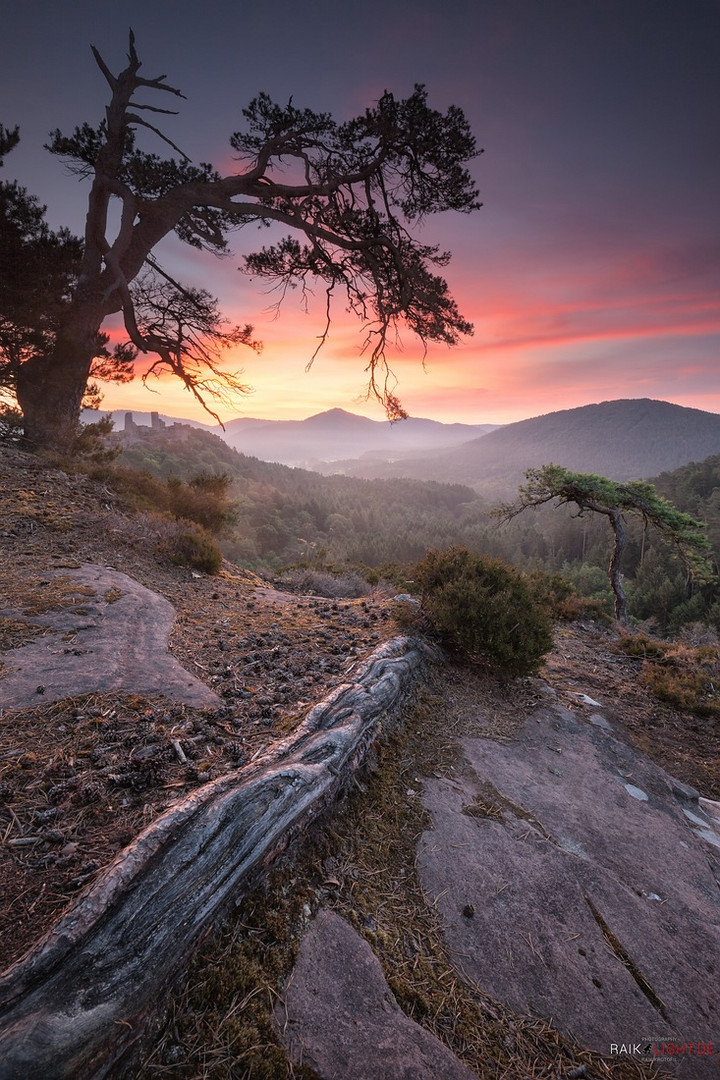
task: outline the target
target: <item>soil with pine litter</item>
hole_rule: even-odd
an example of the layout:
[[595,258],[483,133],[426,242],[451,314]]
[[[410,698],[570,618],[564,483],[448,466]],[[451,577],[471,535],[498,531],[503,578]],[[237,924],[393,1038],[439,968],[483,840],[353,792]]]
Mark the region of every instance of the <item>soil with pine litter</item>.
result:
[[169,642],[173,656],[224,699],[220,709],[196,709],[163,699],[116,692],[43,703],[41,694],[31,707],[3,710],[0,724],[0,971],[20,957],[139,830],[189,791],[259,756],[277,737],[286,735],[328,690],[346,679],[353,667],[396,630],[382,599],[337,600],[292,595],[228,563],[218,576],[210,577],[164,562],[157,549],[157,521],[145,515],[129,515],[108,491],[82,475],[68,475],[14,448],[0,447],[0,610],[13,613],[0,616],[0,658],[46,631],[26,619],[70,601],[64,572],[88,563],[116,568],[170,600],[178,614]]

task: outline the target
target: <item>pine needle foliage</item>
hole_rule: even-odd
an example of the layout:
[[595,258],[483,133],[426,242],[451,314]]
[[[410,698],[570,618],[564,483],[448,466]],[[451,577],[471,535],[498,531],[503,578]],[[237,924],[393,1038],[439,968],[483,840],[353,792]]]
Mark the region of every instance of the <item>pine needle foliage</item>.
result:
[[494,514],[506,522],[527,509],[550,503],[576,506],[579,518],[588,513],[600,514],[608,519],[614,538],[608,573],[615,600],[615,617],[623,625],[627,625],[627,601],[622,582],[622,565],[626,542],[626,520],[631,517],[640,519],[645,530],[652,528],[661,535],[683,562],[688,575],[688,582],[707,583],[717,577],[711,561],[711,548],[702,522],[679,510],[657,492],[652,484],[641,479],[621,483],[596,474],[575,473],[553,462],[538,468],[529,469],[525,474],[527,483],[519,488],[516,502],[498,507]]

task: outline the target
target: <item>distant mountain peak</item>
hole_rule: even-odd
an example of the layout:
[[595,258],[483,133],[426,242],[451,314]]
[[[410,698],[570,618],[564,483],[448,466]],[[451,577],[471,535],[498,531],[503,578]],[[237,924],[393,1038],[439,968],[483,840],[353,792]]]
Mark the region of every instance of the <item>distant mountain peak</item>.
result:
[[325,425],[344,427],[360,427],[367,428],[376,426],[378,422],[361,415],[352,413],[341,408],[337,407],[313,415],[298,423],[315,427]]
[[396,423],[385,420],[376,420],[336,407],[299,420],[252,421],[244,417],[226,422],[222,436],[229,444],[240,451],[265,460],[297,466],[316,468],[342,462],[337,471],[344,471],[346,461],[360,458],[369,453],[390,460],[400,455],[421,452],[434,453],[485,433],[494,425],[462,425],[412,418]]
[[312,420],[322,418],[328,418],[332,417],[339,418],[349,417],[355,419],[362,418],[357,414],[352,413],[340,407],[333,407],[333,408],[319,412],[308,417],[305,419]]

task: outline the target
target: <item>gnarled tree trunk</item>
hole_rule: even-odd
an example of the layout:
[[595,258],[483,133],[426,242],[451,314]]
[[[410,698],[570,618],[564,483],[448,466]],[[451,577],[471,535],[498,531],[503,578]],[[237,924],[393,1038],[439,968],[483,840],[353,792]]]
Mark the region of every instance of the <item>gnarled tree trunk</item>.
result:
[[18,402],[23,414],[25,438],[31,446],[68,452],[77,434],[81,407],[93,359],[97,351],[98,335],[104,315],[94,305],[78,309],[58,332],[53,352],[43,355],[36,355],[19,367],[16,390]]
[[402,700],[427,657],[427,648],[413,639],[397,638],[376,650],[358,670],[352,683],[341,687],[312,710],[296,733],[264,758],[189,795],[141,833],[25,958],[14,965],[0,980],[0,1080],[72,1080],[108,1077],[141,1036],[145,1023],[209,925],[242,896],[286,845],[331,803],[378,734],[382,720]]
[[626,543],[626,535],[625,524],[621,512],[616,508],[607,513],[614,535],[614,543],[608,571],[611,585],[615,598],[614,603],[615,617],[621,625],[627,626],[627,601],[622,582],[622,564]]

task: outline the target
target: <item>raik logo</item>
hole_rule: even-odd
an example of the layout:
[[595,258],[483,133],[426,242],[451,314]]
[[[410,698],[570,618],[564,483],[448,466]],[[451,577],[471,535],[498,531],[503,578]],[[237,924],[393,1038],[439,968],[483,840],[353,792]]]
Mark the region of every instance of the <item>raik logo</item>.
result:
[[651,1052],[651,1046],[642,1042],[635,1043],[629,1042],[620,1044],[614,1043],[610,1044],[610,1056],[639,1056]]

